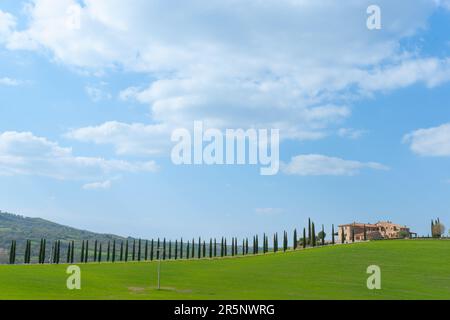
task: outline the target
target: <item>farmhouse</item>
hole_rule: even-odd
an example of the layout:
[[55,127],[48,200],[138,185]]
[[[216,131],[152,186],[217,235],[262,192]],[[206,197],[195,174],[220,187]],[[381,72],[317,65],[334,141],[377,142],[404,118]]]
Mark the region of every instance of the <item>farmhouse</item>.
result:
[[382,239],[393,239],[400,238],[405,232],[408,237],[412,234],[408,227],[393,223],[390,221],[383,221],[373,224],[369,224],[359,223],[355,222],[350,224],[339,225],[338,236],[340,242],[342,238],[342,233],[344,233],[344,237],[345,241],[352,241],[352,234],[354,233],[355,242],[356,241]]

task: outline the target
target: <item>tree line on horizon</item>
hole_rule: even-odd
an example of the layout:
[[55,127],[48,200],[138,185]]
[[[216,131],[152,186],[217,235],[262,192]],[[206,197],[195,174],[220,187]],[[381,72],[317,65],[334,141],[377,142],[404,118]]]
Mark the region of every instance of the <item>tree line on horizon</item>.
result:
[[[212,238],[205,240],[201,238],[186,241],[182,240],[169,241],[165,238],[156,240],[128,239],[120,241],[114,240],[105,242],[94,240],[82,240],[77,246],[74,240],[66,241],[56,240],[50,245],[45,238],[40,239],[37,257],[33,257],[32,240],[26,240],[25,249],[23,256],[23,264],[30,264],[34,261],[39,264],[49,263],[54,264],[64,263],[117,262],[167,260],[212,258],[217,258],[265,254],[272,252],[276,253],[281,251],[296,250],[300,248],[314,247],[325,244],[326,233],[323,224],[320,232],[316,235],[316,228],[314,222],[308,219],[308,227],[303,228],[303,235],[299,239],[297,229],[294,229],[291,244],[287,230],[283,232],[281,242],[278,233],[273,234],[272,241],[272,247],[269,246],[269,235],[264,233],[261,240],[259,235],[252,236],[252,239],[245,238],[240,241],[235,237],[231,238],[231,243],[227,243],[227,238],[223,237],[219,240]],[[9,264],[16,264],[17,251],[16,253],[17,240],[13,240],[10,245],[9,258]],[[331,244],[335,244],[335,238],[334,225],[332,225],[332,237]]]

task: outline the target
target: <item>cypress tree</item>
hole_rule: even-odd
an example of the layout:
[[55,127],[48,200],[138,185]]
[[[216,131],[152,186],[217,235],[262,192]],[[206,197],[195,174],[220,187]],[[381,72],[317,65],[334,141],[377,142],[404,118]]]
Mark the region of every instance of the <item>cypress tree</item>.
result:
[[212,238],[210,238],[209,253],[209,258],[212,258]]
[[141,261],[141,239],[139,239],[138,242],[138,255],[137,260],[140,261]]
[[125,251],[125,262],[128,262],[129,250],[129,246],[128,239],[126,240]]
[[351,237],[353,244],[355,241],[355,236],[354,227],[351,227]]
[[112,262],[114,263],[116,259],[116,240],[113,240],[112,256]]
[[186,255],[186,259],[189,259],[190,249],[190,241],[187,242]]
[[97,256],[98,246],[98,242],[99,241],[95,240],[94,245],[94,262],[97,262]]
[[46,240],[44,237],[43,244],[43,262],[41,263],[45,263],[46,255]]
[[341,243],[344,244],[345,242],[345,230],[343,226],[341,229]]
[[311,225],[312,241],[312,246],[315,247],[316,245],[316,240],[315,229],[315,225],[313,221]]
[[312,245],[312,229],[311,220],[312,219],[308,218],[308,241],[309,245]]
[[123,243],[124,245],[123,241],[121,241],[120,254],[120,262],[124,261],[123,260],[123,256],[124,250],[123,252],[124,247],[123,249]]
[[90,241],[86,240],[85,256],[84,262],[87,263],[88,261],[88,254],[89,246],[89,242]]
[[170,240],[169,241],[169,248],[168,252],[169,251],[168,257],[169,261],[171,258],[172,244]]
[[136,242],[134,238],[133,240],[132,255],[132,261],[135,261],[136,255]]
[[70,242],[68,243],[67,254],[67,259],[66,261],[68,265],[71,261],[71,251],[72,247]]
[[364,241],[367,241],[367,234],[366,225],[364,225]]
[[228,253],[227,240],[225,236],[224,241],[224,245],[225,257],[229,256],[228,255]]
[[156,250],[157,256],[156,254],[156,259],[159,260],[160,256],[160,240],[158,237]]
[[178,258],[178,241],[176,238],[175,245],[175,260],[179,259]]
[[84,262],[85,246],[85,242],[83,239],[82,244],[82,248],[80,258],[80,262],[82,263]]
[[166,240],[164,237],[163,242],[163,252],[162,259],[165,260],[166,258]]
[[203,248],[202,252],[203,250],[202,255],[204,259],[206,256],[206,243],[207,242],[203,241]]
[[215,237],[214,239],[214,248],[213,249],[214,253],[214,257],[217,257],[217,242]]
[[303,244],[303,249],[307,248],[306,247],[306,228],[303,228],[303,241],[302,246]]
[[110,260],[110,241],[108,241],[107,252],[107,262],[111,261]]
[[332,224],[332,243],[334,246],[335,242],[335,237],[334,224]]
[[74,261],[74,258],[75,244],[74,240],[72,240],[72,244],[71,255],[71,262],[73,265]]
[[200,259],[201,257],[201,239],[199,236],[198,243],[197,254],[197,258]]
[[193,260],[195,257],[195,241],[196,240],[192,239],[191,257]]
[[249,249],[248,237],[247,239],[246,237],[246,255],[248,255]]
[[294,229],[293,242],[293,249],[296,250],[298,245],[297,230],[298,229]]
[[324,226],[322,223],[322,240],[321,238],[322,242],[322,246],[325,245],[325,235]]
[[153,261],[154,255],[154,241],[152,238],[151,242],[150,257],[151,261]]
[[61,263],[60,262],[60,253],[61,249],[60,248],[61,242],[62,241],[58,240],[58,244],[57,257],[57,264]]
[[98,261],[100,264],[102,260],[102,243],[100,243],[99,246]]
[[10,264],[14,264],[14,244],[15,244],[14,240],[12,240],[10,246],[10,251],[9,262]]
[[183,259],[183,238],[181,238],[180,243],[180,259]]
[[26,243],[25,249],[24,260],[24,264],[28,264],[29,262],[28,263],[29,251],[29,241],[31,240],[27,240]]
[[149,260],[148,259],[148,244],[149,244],[148,240],[146,240],[145,247],[145,261]]
[[221,243],[221,247],[220,254],[221,252],[221,257],[224,257],[224,247],[223,249],[224,245],[224,240],[222,236]]

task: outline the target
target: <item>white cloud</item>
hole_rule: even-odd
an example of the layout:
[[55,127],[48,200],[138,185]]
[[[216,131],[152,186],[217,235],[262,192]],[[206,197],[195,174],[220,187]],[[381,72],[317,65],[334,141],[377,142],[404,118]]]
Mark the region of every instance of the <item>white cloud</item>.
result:
[[383,32],[369,32],[366,27],[366,9],[372,2],[368,0],[346,2],[305,0],[202,1],[198,0],[177,3],[176,11],[164,1],[132,0],[125,2],[117,0],[85,0],[81,6],[77,0],[34,0],[29,10],[29,27],[19,31],[8,18],[6,46],[11,49],[28,49],[49,51],[55,60],[67,65],[89,71],[117,69],[151,75],[152,83],[139,83],[121,92],[120,99],[135,99],[151,107],[152,122],[167,127],[184,126],[200,119],[215,127],[253,127],[280,128],[282,137],[302,140],[323,138],[331,127],[341,124],[351,113],[348,105],[353,100],[375,92],[391,90],[418,83],[432,87],[449,80],[450,68],[448,59],[426,58],[406,52],[400,46],[400,41],[426,26],[427,19],[439,4],[432,0],[397,1],[385,0],[377,1],[383,11]]
[[135,155],[153,155],[162,153],[167,149],[170,144],[171,131],[167,126],[161,125],[147,125],[139,123],[129,124],[114,121],[112,122],[107,122],[101,125],[75,129],[67,133],[65,137],[83,142],[88,142],[98,144],[106,144],[113,145],[117,154],[124,155],[128,154]]
[[11,86],[17,86],[21,84],[22,83],[18,80],[7,77],[2,77],[4,78],[0,78],[0,85]]
[[354,140],[361,138],[366,132],[365,130],[361,130],[350,128],[340,128],[338,131],[338,135],[343,138],[346,138]]
[[85,87],[85,91],[92,101],[97,102],[99,102],[103,100],[108,100],[112,99],[112,95],[103,88],[98,86],[95,86],[89,85]]
[[103,190],[110,189],[112,185],[112,182],[109,180],[105,180],[107,181],[100,182],[96,182],[85,184],[83,187],[84,190]]
[[16,21],[15,17],[8,13],[4,12],[0,9],[0,43],[7,41],[16,25]]
[[404,143],[409,143],[412,151],[418,155],[427,156],[437,157],[441,156],[445,157],[450,156],[450,123],[447,123],[440,126],[426,129],[420,129],[406,135],[403,140]]
[[322,155],[313,154],[303,155],[296,156],[291,159],[290,163],[283,165],[282,170],[285,174],[291,175],[310,176],[352,176],[358,174],[362,169],[387,170],[389,169],[385,166],[375,162],[369,162],[365,163],[363,162],[346,160],[334,157],[330,157]]
[[33,175],[49,177],[59,179],[83,180],[88,179],[99,178],[122,172],[126,173],[153,172],[157,170],[157,166],[153,161],[145,162],[131,162],[120,160],[111,160],[95,157],[82,157],[73,155],[72,149],[63,147],[42,137],[38,137],[29,132],[5,132],[0,135],[0,175]]

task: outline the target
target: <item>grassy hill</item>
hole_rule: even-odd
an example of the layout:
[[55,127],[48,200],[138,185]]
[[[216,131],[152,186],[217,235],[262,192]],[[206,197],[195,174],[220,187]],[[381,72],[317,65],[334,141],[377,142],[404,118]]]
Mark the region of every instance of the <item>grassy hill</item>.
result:
[[[81,265],[82,275],[82,289],[78,291],[69,291],[66,287],[66,266],[58,265],[0,266],[0,299],[450,299],[450,240],[396,240],[321,247],[293,252],[235,258],[173,261],[162,262],[162,291],[156,291],[157,262],[94,264]],[[382,290],[372,291],[367,289],[366,284],[367,277],[366,270],[369,265],[379,265],[382,273]]]
[[79,241],[84,240],[97,240],[105,242],[112,240],[121,240],[125,239],[118,236],[106,234],[100,234],[68,227],[39,218],[30,218],[3,212],[0,211],[0,263],[6,263],[8,259],[8,251],[10,247],[11,240],[16,240],[17,244],[18,262],[22,261],[25,243],[27,239],[34,240],[33,245],[33,255],[37,257],[38,249],[38,243],[41,238],[46,238],[49,244],[55,240],[62,240],[63,242],[71,240]]

